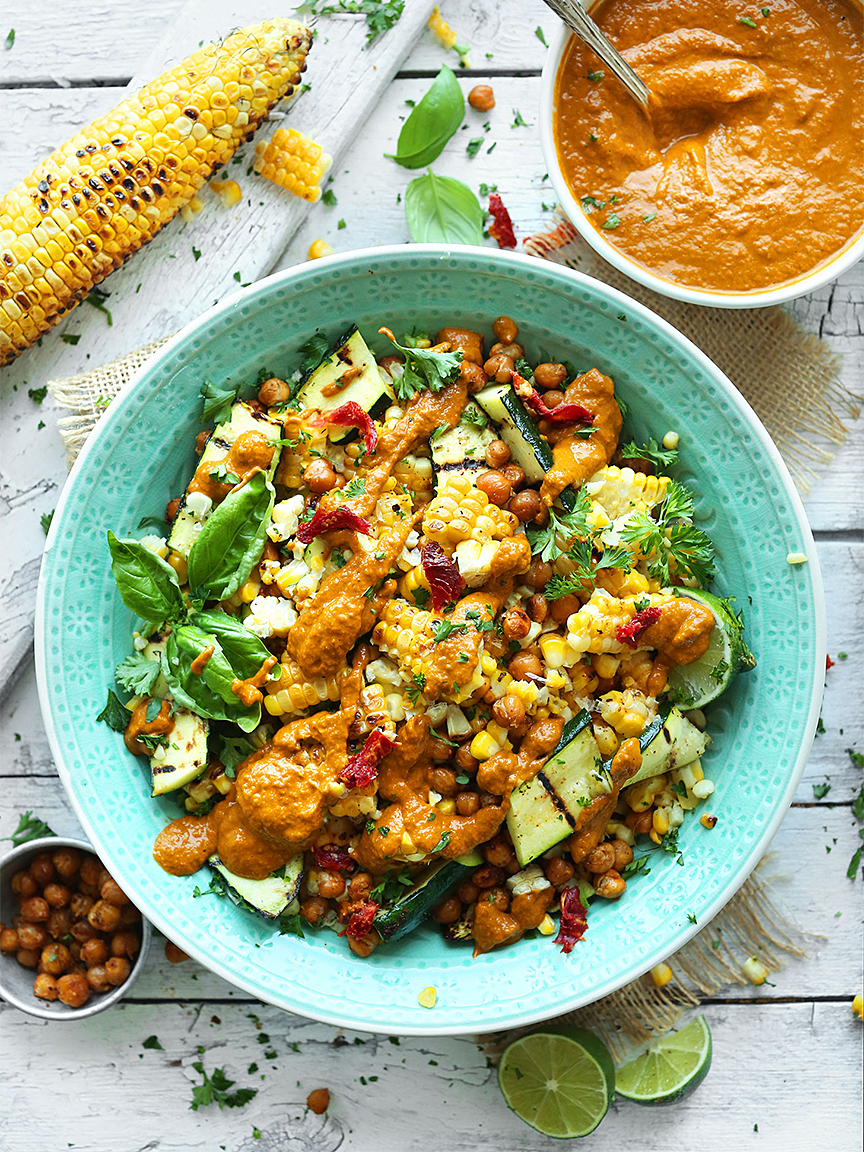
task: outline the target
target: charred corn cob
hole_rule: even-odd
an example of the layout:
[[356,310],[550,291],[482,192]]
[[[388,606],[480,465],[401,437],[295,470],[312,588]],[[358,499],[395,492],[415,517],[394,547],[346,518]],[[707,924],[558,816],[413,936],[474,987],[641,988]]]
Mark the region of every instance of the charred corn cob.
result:
[[619,628],[630,620],[637,612],[636,603],[638,599],[641,608],[652,606],[661,608],[674,600],[673,596],[662,594],[645,594],[619,599],[597,588],[586,604],[568,618],[566,644],[571,651],[580,653],[589,652],[594,654],[607,653],[619,654],[628,651],[628,646],[618,641],[616,635]]
[[379,729],[391,737],[395,737],[395,724],[389,710],[386,693],[381,685],[373,683],[366,686],[361,691],[355,720],[351,727],[350,734],[352,739],[366,735],[374,729]]
[[300,198],[312,203],[320,199],[322,192],[320,184],[322,178],[332,165],[332,157],[323,151],[319,145],[293,128],[281,129],[275,131],[269,141],[259,141],[256,146],[255,171]]
[[514,513],[490,503],[487,495],[472,485],[468,476],[452,475],[447,478],[429,505],[424,516],[423,529],[428,540],[438,543],[450,556],[461,541],[473,540],[479,543],[492,540],[501,540],[513,536],[519,523]]
[[586,485],[587,492],[612,520],[636,509],[649,509],[660,503],[664,498],[670,482],[667,476],[652,476],[635,472],[629,467],[621,468],[609,466],[601,469],[590,478]]
[[0,199],[0,365],[7,363],[29,346],[189,203],[211,174],[225,164],[299,78],[312,40],[309,30],[295,21],[277,18],[237,32],[199,50],[78,133]]
[[316,706],[326,700],[335,701],[340,699],[339,677],[335,676],[328,679],[320,678],[311,682],[304,677],[298,664],[290,657],[286,655],[279,666],[280,679],[267,682],[264,703],[267,713],[272,716],[292,715]]

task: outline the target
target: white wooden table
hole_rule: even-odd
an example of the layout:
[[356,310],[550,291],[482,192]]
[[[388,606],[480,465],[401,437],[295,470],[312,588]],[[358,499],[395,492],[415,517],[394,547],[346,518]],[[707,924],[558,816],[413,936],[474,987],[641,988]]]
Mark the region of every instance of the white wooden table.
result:
[[[349,1034],[260,1005],[192,962],[170,965],[157,939],[143,977],[119,1007],[82,1024],[43,1024],[0,1004],[0,1147],[6,1152],[51,1152],[66,1147],[106,1152],[205,1150],[237,1152],[327,1152],[344,1147],[380,1152],[542,1149],[552,1145],[506,1112],[483,1051],[470,1037],[431,1040]],[[845,749],[864,745],[864,432],[860,422],[805,501],[824,569],[831,655],[849,654],[828,674],[823,726],[792,808],[775,839],[779,892],[805,927],[826,937],[807,962],[794,962],[769,985],[718,996],[703,1008],[714,1035],[714,1065],[704,1085],[683,1105],[659,1111],[616,1104],[590,1145],[605,1150],[712,1152],[745,1148],[808,1152],[818,1147],[847,1152],[861,1148],[861,1030],[849,1002],[862,987],[861,946],[862,881],[846,879],[846,867],[860,840],[850,804],[863,779]],[[14,49],[0,52],[0,183],[7,187],[88,119],[113,105],[181,0],[53,0],[51,5],[5,0],[0,13],[0,43],[15,28]],[[522,239],[545,224],[552,197],[534,128],[544,47],[533,29],[554,23],[540,0],[450,0],[441,7],[471,51],[472,70],[459,76],[465,90],[481,80],[493,85],[498,103],[490,118],[495,151],[468,158],[464,145],[475,132],[457,133],[435,168],[477,185],[498,183]],[[382,157],[394,143],[408,99],[419,99],[443,60],[456,64],[426,33],[334,175],[337,207],[315,206],[278,266],[297,264],[319,235],[341,249],[409,240],[399,196],[411,176]],[[44,385],[46,359],[27,355],[0,374],[0,505],[4,583],[34,570],[44,541],[39,517],[53,508],[66,473],[53,402],[34,403],[27,391]],[[22,810],[32,809],[62,835],[80,831],[56,776],[38,709],[32,659],[25,659],[0,709],[1,833],[8,835]],[[843,379],[853,391],[864,392],[864,264],[836,283],[792,305],[797,316],[845,356]],[[220,1066],[241,1085],[258,1087],[258,1097],[246,1108],[189,1110],[199,1044],[208,1072]],[[98,346],[65,346],[53,337],[58,363],[67,374],[100,363]],[[325,1118],[304,1113],[305,1096],[318,1085],[330,1087],[333,1103]],[[0,602],[0,646],[20,629],[19,608]],[[812,785],[828,781],[832,790],[817,802]],[[144,1050],[141,1042],[155,1033],[163,1050]],[[530,127],[511,128],[517,108]]]

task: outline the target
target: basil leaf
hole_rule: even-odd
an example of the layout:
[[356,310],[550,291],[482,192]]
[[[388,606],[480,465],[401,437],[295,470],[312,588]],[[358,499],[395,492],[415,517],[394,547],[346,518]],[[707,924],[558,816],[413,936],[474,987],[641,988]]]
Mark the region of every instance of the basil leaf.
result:
[[104,722],[116,732],[125,732],[131,718],[131,714],[113,691],[108,689],[106,706],[96,717],[96,722]]
[[407,118],[400,132],[396,154],[384,154],[405,168],[414,169],[427,166],[439,156],[447,142],[459,128],[464,115],[464,97],[453,72],[447,66],[443,66],[429,89]]
[[261,640],[251,632],[237,619],[224,612],[214,611],[210,612],[195,612],[190,615],[190,623],[217,639],[222,650],[239,678],[244,679],[255,675],[260,669],[263,663],[271,654]]
[[410,233],[415,242],[444,242],[482,245],[484,213],[474,193],[462,182],[453,178],[437,176],[430,170],[427,175],[415,179],[408,185],[405,195],[405,214]]
[[110,529],[107,534],[112,558],[112,570],[118,590],[125,604],[143,620],[156,623],[178,618],[184,610],[184,604],[176,574],[168,564],[137,539],[118,539]]
[[196,597],[214,600],[226,600],[244,584],[263,551],[269,519],[275,496],[274,489],[263,472],[257,472],[243,485],[231,491],[222,503],[218,505],[204,524],[189,553],[188,560],[189,585]]
[[[252,731],[260,721],[260,702],[248,709],[231,690],[235,674],[217,639],[197,627],[184,625],[174,629],[168,639],[163,660],[163,671],[173,697],[179,705],[207,718],[234,722],[244,731]],[[192,663],[211,644],[215,650],[199,676],[192,671]]]
[[232,405],[236,400],[239,392],[239,385],[219,385],[209,380],[205,380],[200,390],[200,395],[203,401],[203,408],[200,422],[220,424],[229,419]]

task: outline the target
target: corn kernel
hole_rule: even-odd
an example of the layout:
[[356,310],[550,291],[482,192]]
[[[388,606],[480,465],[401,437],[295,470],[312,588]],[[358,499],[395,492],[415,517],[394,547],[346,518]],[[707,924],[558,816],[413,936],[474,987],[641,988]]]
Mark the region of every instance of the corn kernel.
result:
[[662,442],[663,447],[669,450],[677,449],[680,439],[679,434],[674,431],[668,431],[664,436]]
[[418,1001],[421,1006],[428,1009],[433,1009],[437,1001],[437,991],[434,986],[429,986],[421,991],[418,997]]
[[411,837],[407,832],[403,832],[401,842],[400,848],[403,855],[410,855],[416,851],[416,847]]
[[705,799],[714,792],[714,785],[710,780],[702,779],[696,782],[692,788],[693,795],[700,800]]
[[455,801],[452,799],[443,799],[437,806],[437,810],[444,815],[449,815],[455,813]]
[[864,1020],[864,999],[860,993],[853,998],[852,1009],[855,1016],[859,1019]]
[[546,914],[538,927],[538,930],[541,935],[548,936],[556,932],[556,925],[554,920],[547,914]]
[[669,816],[665,810],[655,809],[652,817],[653,829],[661,836],[665,834],[669,828]]
[[240,598],[245,603],[251,603],[258,595],[260,591],[260,579],[253,578],[246,581],[240,591]]
[[744,973],[752,984],[759,986],[766,982],[768,974],[768,969],[754,956],[747,959],[743,966]]
[[806,564],[808,561],[806,554],[802,552],[788,552],[786,560],[790,566],[796,566]]
[[597,723],[594,728],[594,733],[601,755],[608,758],[614,755],[618,748],[619,742],[618,737],[614,729],[610,726],[604,723],[601,724]]
[[322,239],[316,239],[310,246],[307,253],[307,259],[312,260],[324,257],[333,253],[334,249],[327,242]]
[[671,981],[673,973],[669,965],[663,962],[650,969],[650,974],[655,987],[663,987]]
[[592,665],[598,676],[604,679],[611,680],[615,675],[620,665],[620,658],[607,653],[602,653],[594,656],[592,660]]
[[242,200],[242,192],[239,185],[234,180],[227,180],[225,181],[211,181],[209,185],[211,189],[222,201],[225,207],[232,207]]
[[500,746],[487,731],[480,731],[473,738],[470,745],[470,752],[473,757],[478,760],[485,760],[489,758],[500,750]]
[[716,816],[706,813],[700,817],[700,823],[707,829],[711,830],[716,826],[718,819]]

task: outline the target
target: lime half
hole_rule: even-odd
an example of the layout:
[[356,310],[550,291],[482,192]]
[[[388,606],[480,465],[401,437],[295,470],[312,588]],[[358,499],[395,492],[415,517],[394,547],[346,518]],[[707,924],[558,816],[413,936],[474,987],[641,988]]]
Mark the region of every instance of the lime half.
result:
[[618,1095],[636,1103],[651,1105],[672,1103],[689,1095],[702,1081],[710,1068],[712,1050],[711,1035],[704,1017],[698,1016],[681,1030],[659,1038],[651,1043],[647,1051],[633,1061],[622,1066],[616,1073],[615,1090]]
[[519,1118],[546,1136],[561,1138],[583,1137],[593,1131],[607,1113],[615,1087],[614,1065],[607,1048],[594,1034],[579,1028],[561,1025],[521,1037],[509,1045],[502,1055],[498,1071],[498,1082],[506,1103]]
[[718,696],[725,690],[736,673],[754,668],[757,662],[743,639],[744,626],[736,616],[729,601],[704,591],[687,589],[685,596],[707,607],[714,614],[715,622],[708,648],[700,659],[686,665],[676,665],[669,670],[668,679],[671,700],[684,709],[700,708]]

